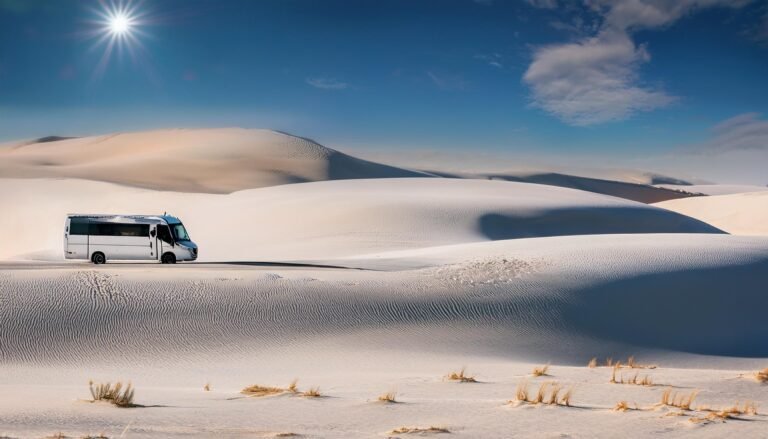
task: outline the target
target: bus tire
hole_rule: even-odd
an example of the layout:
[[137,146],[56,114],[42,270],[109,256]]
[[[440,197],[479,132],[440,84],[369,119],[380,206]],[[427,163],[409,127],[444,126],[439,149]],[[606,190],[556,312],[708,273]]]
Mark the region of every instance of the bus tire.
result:
[[91,258],[92,262],[97,265],[106,263],[106,258],[103,252],[94,252]]
[[176,258],[174,254],[169,252],[168,253],[164,253],[161,258],[161,263],[166,264],[175,264],[176,262]]

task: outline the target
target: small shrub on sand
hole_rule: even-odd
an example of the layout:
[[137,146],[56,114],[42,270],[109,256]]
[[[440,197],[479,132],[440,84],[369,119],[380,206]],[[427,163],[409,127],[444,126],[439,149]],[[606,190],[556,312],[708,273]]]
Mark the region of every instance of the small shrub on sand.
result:
[[92,401],[106,401],[118,407],[133,407],[137,406],[133,402],[134,394],[134,390],[129,382],[125,388],[122,382],[118,382],[113,385],[110,383],[104,383],[96,384],[92,381],[89,381],[89,387],[92,397]]
[[683,410],[690,410],[691,405],[695,399],[699,391],[692,391],[688,396],[682,395],[672,391],[671,389],[666,389],[663,393],[661,399],[660,404],[664,406],[670,406],[679,408]]
[[624,412],[630,410],[630,407],[628,402],[623,400],[618,402],[614,408],[614,411],[619,411]]
[[605,366],[608,367],[612,367],[613,365],[613,361],[612,357],[607,357],[605,362]]
[[475,383],[478,381],[472,376],[466,375],[464,366],[459,372],[451,372],[447,378],[452,381],[458,381],[464,383]]
[[532,372],[533,376],[536,377],[544,376],[548,376],[549,364],[549,363],[545,365],[540,367],[535,367]]
[[526,402],[529,400],[528,385],[527,381],[521,381],[518,385],[516,391],[516,400],[520,402]]
[[241,390],[241,393],[248,396],[257,397],[263,397],[267,396],[276,395],[284,392],[285,390],[281,388],[276,387],[272,387],[257,385],[251,385]]
[[763,369],[763,370],[756,372],[755,377],[758,382],[764,383],[768,383],[768,368]]
[[654,369],[657,367],[656,365],[640,364],[635,361],[635,357],[634,356],[630,356],[627,360],[627,367],[631,368],[650,369]]
[[611,383],[618,384],[625,384],[647,386],[653,386],[653,381],[651,377],[647,375],[641,378],[640,378],[638,373],[636,372],[632,377],[625,381],[622,373],[617,380],[617,375],[618,367],[614,367],[610,381]]
[[449,429],[442,427],[431,426],[429,427],[402,427],[392,430],[389,434],[426,434],[433,433],[431,434],[440,433],[450,433]]
[[522,403],[539,404],[553,405],[570,406],[572,393],[572,389],[569,388],[566,392],[561,394],[563,387],[555,382],[545,382],[540,385],[535,395],[528,392],[528,382],[522,381],[518,386],[516,390],[516,399],[513,401],[508,401],[508,403],[514,403],[518,404]]
[[245,388],[240,392],[243,394],[254,397],[263,397],[286,393],[303,396],[312,397],[321,396],[317,387],[312,388],[305,392],[300,392],[297,386],[298,380],[294,379],[287,388],[273,387],[257,385],[253,385]]
[[210,383],[206,383],[203,388],[205,392],[211,391],[211,388]]
[[311,398],[321,397],[322,395],[320,391],[319,387],[313,387],[306,391],[301,393],[301,396],[306,397],[313,397]]
[[378,401],[386,403],[395,403],[397,402],[396,397],[396,392],[392,391],[381,395],[377,398]]
[[598,363],[597,357],[593,357],[588,363],[587,367],[590,368],[596,368]]
[[757,415],[757,404],[751,401],[746,401],[741,407],[737,401],[735,405],[719,411],[718,412],[726,413],[730,415]]

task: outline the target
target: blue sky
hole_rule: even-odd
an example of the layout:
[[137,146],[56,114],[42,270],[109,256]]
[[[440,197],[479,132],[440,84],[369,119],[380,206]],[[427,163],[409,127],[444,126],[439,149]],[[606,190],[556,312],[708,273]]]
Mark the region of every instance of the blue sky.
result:
[[[102,71],[98,66],[107,45],[97,43],[103,31],[100,14],[113,3],[92,1],[0,0],[0,141],[49,135],[76,135],[166,127],[204,127],[235,126],[273,128],[317,139],[328,146],[348,145],[359,148],[470,150],[541,153],[577,152],[618,157],[665,153],[697,145],[711,149],[768,149],[768,1],[712,0],[587,0],[431,0],[167,0],[131,2],[137,16],[131,30],[140,44],[129,44],[136,54],[114,52]],[[731,138],[717,130],[734,117],[752,124],[745,131],[759,130],[759,137],[737,144],[715,145],[719,138]]]

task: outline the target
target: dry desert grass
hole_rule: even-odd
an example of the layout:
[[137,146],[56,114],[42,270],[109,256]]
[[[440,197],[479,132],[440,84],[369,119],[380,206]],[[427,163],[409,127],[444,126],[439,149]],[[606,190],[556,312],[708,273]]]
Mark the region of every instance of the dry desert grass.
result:
[[679,408],[683,410],[691,410],[691,405],[695,399],[698,393],[696,390],[692,391],[689,395],[679,394],[677,392],[673,392],[672,389],[666,389],[662,394],[661,398],[660,405],[665,406],[669,406]]
[[632,377],[625,380],[623,374],[619,373],[619,376],[617,380],[617,373],[620,367],[620,363],[616,363],[613,369],[611,378],[609,383],[618,384],[625,384],[646,386],[650,386],[654,385],[651,377],[647,375],[641,378],[639,377],[639,373],[636,372]]
[[454,381],[458,381],[462,383],[476,383],[477,381],[474,376],[466,375],[466,368],[462,367],[459,372],[451,372],[447,377],[448,380]]
[[618,411],[625,412],[629,410],[638,410],[637,405],[635,403],[634,407],[630,407],[629,403],[626,401],[622,400],[617,403],[613,410]]
[[556,382],[545,382],[540,385],[535,395],[530,393],[528,389],[528,385],[527,381],[522,381],[518,386],[516,390],[516,399],[513,401],[508,401],[508,403],[519,404],[523,403],[538,404],[566,406],[570,408],[572,395],[572,388],[568,388],[564,393],[562,386]]
[[319,397],[323,396],[320,391],[320,387],[312,387],[306,391],[301,393],[300,395],[304,397],[316,398]]
[[122,382],[118,382],[113,385],[109,382],[96,384],[92,381],[89,381],[89,387],[93,402],[100,401],[106,401],[118,407],[128,408],[129,407],[137,407],[138,405],[134,404],[133,401],[135,389],[133,389],[131,384],[129,383],[124,387]]
[[548,372],[550,365],[548,362],[546,365],[539,367],[534,367],[532,374],[534,377],[547,376],[548,376]]
[[768,383],[768,368],[766,368],[762,370],[755,373],[755,377],[758,382],[764,383]]
[[211,388],[210,383],[206,383],[203,388],[205,392],[211,391]]
[[397,403],[396,396],[396,392],[392,391],[386,393],[379,396],[378,395],[377,401],[387,403]]
[[594,357],[588,362],[587,367],[590,368],[596,368],[598,365],[598,361],[597,357]]
[[[619,361],[614,362],[613,357],[607,357],[604,363],[604,367],[614,367],[619,368],[624,367],[636,369],[653,369],[657,368],[657,365],[649,364],[642,364],[637,362],[634,356],[629,356],[626,362],[623,363]],[[588,367],[593,368],[598,366],[599,361],[597,357],[593,357],[588,363]]]
[[276,387],[272,387],[257,385],[251,385],[241,390],[241,393],[248,396],[257,397],[262,397],[280,394],[285,392],[287,390],[280,388]]
[[299,390],[297,384],[299,380],[295,379],[285,388],[269,386],[253,385],[245,388],[240,392],[243,394],[252,397],[263,397],[277,395],[287,393],[300,396],[309,397],[318,397],[322,396],[319,387],[313,387],[306,391],[302,392]]
[[429,427],[401,427],[390,431],[390,434],[431,434],[450,433],[449,429],[442,427],[431,426]]

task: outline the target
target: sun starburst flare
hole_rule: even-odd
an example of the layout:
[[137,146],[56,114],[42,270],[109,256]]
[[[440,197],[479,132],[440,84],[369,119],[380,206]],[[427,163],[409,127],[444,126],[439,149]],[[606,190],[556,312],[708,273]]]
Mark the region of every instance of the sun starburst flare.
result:
[[89,33],[97,41],[91,49],[95,50],[103,46],[103,52],[94,73],[97,77],[102,76],[115,52],[118,56],[127,51],[133,62],[137,64],[141,55],[145,50],[139,38],[147,35],[140,29],[146,22],[146,14],[140,10],[142,2],[129,0],[100,0],[98,8],[93,11],[97,18],[89,23],[94,27]]

